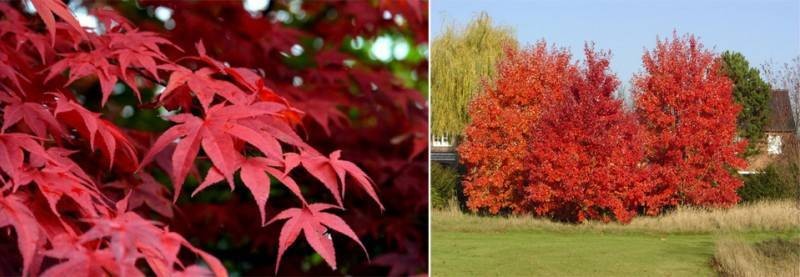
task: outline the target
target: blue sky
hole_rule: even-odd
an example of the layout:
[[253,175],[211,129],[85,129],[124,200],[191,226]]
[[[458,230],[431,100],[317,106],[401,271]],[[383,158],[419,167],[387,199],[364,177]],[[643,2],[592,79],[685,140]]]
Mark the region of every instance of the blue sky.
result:
[[599,49],[612,50],[611,68],[626,86],[634,73],[641,71],[641,57],[645,48],[652,49],[658,36],[662,38],[670,37],[674,29],[680,34],[694,33],[705,46],[718,52],[733,50],[743,53],[753,65],[761,65],[771,59],[781,64],[800,54],[800,0],[675,0],[671,1],[661,0],[640,1],[628,0],[577,0],[565,1],[547,0],[477,1],[455,0],[430,0],[431,30],[433,36],[438,35],[445,24],[452,23],[462,26],[481,11],[486,11],[493,19],[495,23],[512,27],[519,41],[527,45],[544,38],[547,42],[570,48],[575,57],[580,57],[585,41],[594,41]]

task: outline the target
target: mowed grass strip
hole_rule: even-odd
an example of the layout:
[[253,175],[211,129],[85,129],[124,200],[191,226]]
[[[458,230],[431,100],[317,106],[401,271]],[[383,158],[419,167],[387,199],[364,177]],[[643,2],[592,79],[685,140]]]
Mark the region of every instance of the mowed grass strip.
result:
[[[665,216],[635,219],[630,225],[610,224],[591,222],[579,225],[556,223],[543,219],[528,217],[484,217],[462,214],[455,211],[435,211],[432,215],[432,262],[431,275],[436,276],[705,276],[716,275],[710,263],[714,254],[716,240],[734,235],[746,242],[753,243],[778,237],[789,239],[800,238],[800,220],[797,213],[797,206],[791,202],[773,202],[741,206],[726,210],[681,209]],[[769,214],[780,213],[784,219]]]

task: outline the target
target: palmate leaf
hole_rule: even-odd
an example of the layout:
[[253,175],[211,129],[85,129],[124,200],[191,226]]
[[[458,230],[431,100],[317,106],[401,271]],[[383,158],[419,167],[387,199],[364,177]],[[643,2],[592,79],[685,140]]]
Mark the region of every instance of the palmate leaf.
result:
[[112,91],[115,84],[117,83],[120,70],[118,66],[111,63],[105,58],[111,54],[107,49],[100,49],[89,52],[83,52],[71,54],[64,54],[65,56],[50,67],[49,72],[45,79],[45,83],[49,81],[59,74],[67,70],[69,71],[68,81],[63,86],[67,86],[79,79],[88,76],[96,76],[99,81],[103,95],[102,104],[104,106]]
[[188,87],[195,95],[200,102],[204,110],[208,110],[212,104],[214,97],[218,95],[235,104],[245,104],[249,100],[241,89],[229,82],[213,78],[212,75],[219,72],[207,67],[194,71],[181,66],[165,65],[160,68],[172,71],[165,89],[159,97],[160,101],[162,101],[180,88],[184,86]]
[[105,105],[109,98],[116,83],[121,80],[127,84],[141,101],[141,96],[133,76],[137,73],[144,75],[148,75],[156,80],[161,81],[157,71],[171,69],[178,66],[170,67],[166,56],[161,51],[158,45],[165,45],[180,49],[165,39],[151,32],[129,30],[124,33],[109,33],[101,37],[92,36],[91,41],[95,48],[88,52],[62,54],[63,58],[50,66],[49,72],[45,79],[45,83],[65,71],[69,71],[68,81],[63,86],[68,86],[78,79],[89,76],[94,76],[98,78],[102,92],[101,106]]
[[[283,166],[282,162],[261,157],[252,157],[246,159],[241,165],[240,176],[244,185],[248,188],[255,199],[259,208],[261,219],[261,224],[264,225],[266,221],[265,209],[270,191],[271,182],[269,176],[274,177],[290,190],[305,205],[306,201],[302,194],[299,186],[290,176],[286,176],[281,169]],[[192,194],[193,196],[201,191],[214,184],[224,180],[224,176],[214,166],[209,170],[203,182],[196,188]],[[233,183],[229,184],[233,191]]]
[[[341,151],[336,150],[326,157],[315,152],[304,151],[299,154],[293,153],[288,153],[285,155],[286,165],[285,174],[287,174],[295,167],[302,164],[305,169],[324,184],[326,188],[330,191],[341,208],[342,206],[342,199],[345,193],[345,184],[346,176],[351,176],[356,182],[356,184],[366,191],[369,196],[384,210],[383,204],[379,200],[374,187],[374,183],[371,178],[353,163],[345,160],[340,160]],[[339,188],[341,183],[341,189]]]
[[364,246],[350,227],[340,217],[323,211],[325,210],[339,207],[328,204],[315,203],[299,208],[292,208],[284,210],[268,222],[267,225],[280,220],[287,220],[282,227],[279,238],[279,242],[278,257],[276,262],[275,273],[277,274],[282,256],[290,245],[292,245],[302,231],[306,240],[309,244],[326,262],[334,271],[337,267],[336,262],[335,251],[332,240],[328,232],[328,228],[336,231],[352,239],[361,247],[368,259],[369,256]]
[[[133,77],[137,73],[143,75],[148,75],[157,81],[162,81],[158,73],[159,65],[170,63],[168,59],[160,50],[159,45],[170,46],[181,51],[179,47],[154,33],[150,32],[134,30],[128,30],[124,33],[109,33],[105,36],[108,40],[102,40],[103,47],[108,48],[109,53],[108,58],[118,65],[118,75],[134,92],[138,99],[141,101],[141,94]],[[104,91],[103,94],[104,98],[102,104],[104,105],[111,91]]]
[[272,136],[240,124],[237,120],[275,114],[278,110],[255,106],[233,105],[217,105],[210,108],[204,119],[187,113],[171,116],[170,120],[179,124],[169,129],[156,140],[143,160],[141,165],[146,165],[161,151],[174,141],[179,140],[172,157],[172,181],[175,188],[175,201],[185,179],[201,147],[209,157],[216,168],[229,183],[233,184],[233,174],[238,168],[243,156],[235,146],[234,139],[240,139],[252,145],[270,157],[276,155],[280,158],[281,149],[279,143]]
[[11,127],[22,122],[28,128],[38,137],[47,137],[49,133],[56,137],[60,136],[66,132],[62,126],[57,121],[54,115],[43,105],[33,102],[23,102],[20,98],[13,95],[5,95],[0,94],[0,102],[5,102],[6,106],[4,107],[2,128],[0,128],[0,132],[5,132]]
[[[131,171],[139,166],[136,152],[132,144],[117,126],[107,120],[100,118],[99,114],[90,111],[73,101],[67,99],[62,95],[57,97],[57,105],[54,113],[56,117],[66,125],[77,130],[80,135],[89,142],[89,147],[93,152],[98,146],[100,151],[107,160],[109,168],[116,164],[122,170]],[[122,156],[118,160],[117,155]]]

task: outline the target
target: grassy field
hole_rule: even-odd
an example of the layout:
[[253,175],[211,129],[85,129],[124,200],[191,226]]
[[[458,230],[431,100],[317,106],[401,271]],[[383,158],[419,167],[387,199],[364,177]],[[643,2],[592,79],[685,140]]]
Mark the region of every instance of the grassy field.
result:
[[[742,206],[727,210],[711,210],[681,209],[661,217],[645,217],[636,219],[628,225],[593,222],[579,225],[562,224],[529,217],[483,217],[463,214],[456,211],[434,211],[432,215],[432,267],[431,272],[433,276],[707,276],[715,274],[712,259],[716,255],[725,257],[731,251],[742,252],[727,246],[731,243],[718,245],[718,241],[734,241],[749,244],[778,237],[786,239],[800,239],[800,212],[795,204],[788,202],[774,202]],[[726,257],[723,261],[733,260]]]

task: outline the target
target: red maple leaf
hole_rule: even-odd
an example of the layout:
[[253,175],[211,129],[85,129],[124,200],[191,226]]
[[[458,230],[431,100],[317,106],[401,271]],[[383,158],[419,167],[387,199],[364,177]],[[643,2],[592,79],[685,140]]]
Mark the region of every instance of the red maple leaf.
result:
[[233,183],[233,175],[243,157],[235,146],[234,139],[240,139],[247,142],[269,157],[280,159],[282,151],[279,143],[274,137],[239,123],[237,120],[269,115],[278,112],[277,107],[268,106],[217,105],[210,108],[207,113],[205,119],[187,113],[171,116],[170,120],[179,124],[169,129],[157,139],[143,160],[142,165],[148,164],[156,154],[163,150],[166,146],[174,141],[179,140],[172,158],[172,181],[175,188],[175,199],[176,199],[185,178],[199,151],[201,146],[216,167],[229,183]]
[[112,91],[114,86],[117,82],[118,78],[119,67],[111,63],[105,58],[111,54],[105,49],[100,49],[89,52],[82,52],[78,53],[64,54],[64,58],[58,61],[50,67],[49,72],[44,81],[47,82],[57,75],[66,70],[69,70],[68,81],[63,85],[67,86],[79,79],[88,76],[96,76],[99,80],[103,97],[101,104],[105,104]]
[[216,79],[212,75],[218,72],[210,68],[205,67],[195,71],[179,66],[164,66],[164,68],[172,71],[165,89],[158,98],[162,100],[170,96],[175,91],[183,86],[188,87],[195,95],[205,110],[209,109],[215,96],[219,95],[231,102],[237,104],[244,104],[250,100],[242,94],[239,88],[229,82]]
[[338,207],[332,205],[315,203],[301,208],[292,208],[284,210],[268,222],[267,225],[280,220],[288,219],[281,229],[279,240],[278,258],[276,262],[276,266],[275,273],[277,274],[279,267],[281,258],[288,247],[292,245],[302,231],[306,240],[309,244],[326,262],[332,269],[336,269],[336,264],[335,251],[332,240],[327,229],[329,228],[347,236],[357,242],[367,256],[368,254],[365,248],[351,228],[339,217],[330,213],[322,212],[325,210]]
[[[333,151],[328,158],[315,152],[304,151],[299,154],[293,153],[287,153],[285,158],[286,160],[286,174],[299,164],[301,164],[315,177],[322,182],[331,193],[336,200],[340,207],[342,207],[342,199],[345,193],[345,180],[348,175],[355,179],[357,184],[367,192],[370,197],[380,206],[381,210],[385,209],[378,198],[374,188],[374,182],[359,168],[351,162],[344,160],[340,160],[341,151]],[[341,183],[341,190],[339,187]]]
[[3,113],[3,123],[0,132],[5,132],[10,127],[21,122],[35,134],[39,137],[47,137],[49,131],[53,136],[58,137],[65,133],[64,129],[57,121],[55,117],[47,107],[35,102],[25,102],[17,96],[11,95],[4,95],[0,94],[0,101],[4,102],[7,104]]
[[[108,162],[109,168],[116,164],[123,170],[130,171],[138,167],[138,161],[136,152],[133,146],[125,135],[113,123],[101,118],[99,114],[90,111],[73,101],[65,99],[65,96],[57,96],[57,104],[54,113],[58,119],[63,121],[67,125],[77,130],[80,135],[87,139],[91,150],[94,151],[96,146],[99,145],[99,149]],[[121,155],[123,157],[117,160],[117,155]]]
[[[305,204],[306,202],[297,183],[291,178],[277,168],[284,167],[282,162],[261,157],[252,157],[245,160],[241,165],[240,175],[243,182],[254,197],[258,206],[261,217],[261,224],[264,225],[266,221],[265,216],[265,207],[270,191],[270,180],[268,176],[271,176],[277,179]],[[192,196],[210,186],[223,180],[224,176],[214,167],[209,169],[204,181],[193,191]],[[233,183],[228,182],[232,190],[233,188]]]

